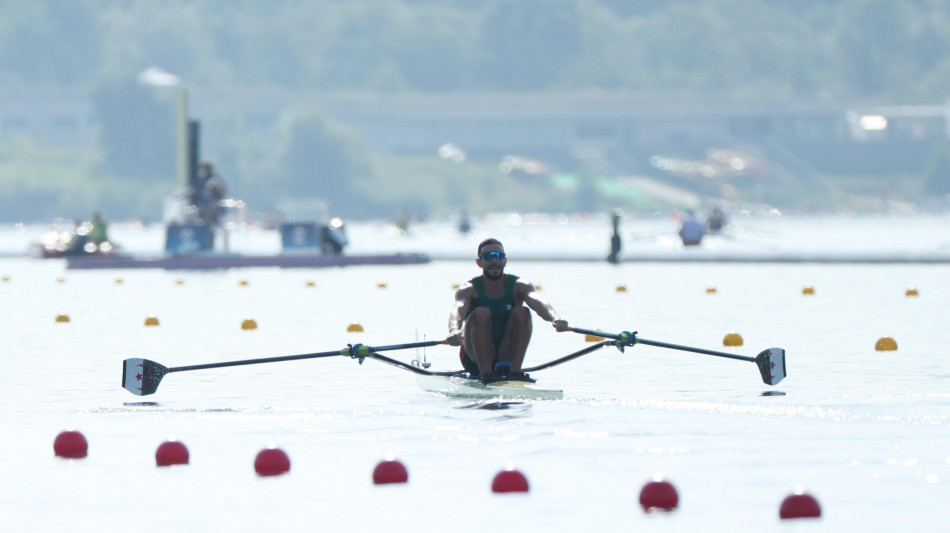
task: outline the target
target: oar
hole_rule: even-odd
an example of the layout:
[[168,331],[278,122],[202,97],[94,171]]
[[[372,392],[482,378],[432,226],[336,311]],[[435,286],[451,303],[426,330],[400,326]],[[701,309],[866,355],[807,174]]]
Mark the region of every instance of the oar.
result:
[[[123,388],[137,395],[143,396],[155,393],[163,377],[168,373],[226,367],[338,356],[346,356],[359,359],[360,363],[367,357],[377,359],[392,364],[399,363],[394,360],[381,356],[377,356],[375,352],[427,347],[445,344],[441,341],[428,341],[373,347],[360,344],[350,345],[340,350],[295,355],[291,355],[223,362],[174,367],[166,367],[149,359],[131,358],[123,361]],[[430,372],[402,364],[417,373],[430,373]],[[444,373],[450,375],[454,373]]]
[[642,344],[715,356],[745,361],[753,362],[757,365],[763,380],[766,384],[775,385],[786,377],[785,362],[785,351],[781,348],[770,348],[761,352],[755,357],[741,355],[718,351],[692,347],[645,339],[637,336],[637,332],[623,332],[619,334],[614,334],[573,327],[572,331],[582,334],[605,338],[614,339],[618,348]]
[[555,366],[572,360],[609,345],[616,345],[616,342],[604,341],[576,352],[545,363],[528,368],[523,368],[522,372],[532,372],[541,370]]

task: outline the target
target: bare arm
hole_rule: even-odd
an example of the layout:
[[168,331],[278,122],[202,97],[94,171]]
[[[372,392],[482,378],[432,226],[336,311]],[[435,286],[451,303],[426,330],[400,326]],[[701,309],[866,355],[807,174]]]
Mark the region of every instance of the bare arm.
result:
[[520,293],[525,304],[544,320],[551,322],[555,329],[559,332],[568,331],[568,322],[560,317],[548,301],[540,295],[532,283],[523,281],[519,279],[516,284],[516,294]]
[[464,318],[470,313],[473,302],[473,294],[474,288],[471,283],[466,283],[457,290],[455,296],[455,301],[450,312],[448,324],[449,330],[449,335],[446,340],[451,346],[460,346],[462,341],[461,329]]

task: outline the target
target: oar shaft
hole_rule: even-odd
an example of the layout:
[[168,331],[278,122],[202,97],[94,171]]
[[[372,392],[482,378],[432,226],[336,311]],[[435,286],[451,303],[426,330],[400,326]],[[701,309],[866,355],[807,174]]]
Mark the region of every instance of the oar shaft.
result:
[[246,365],[306,359],[326,357],[339,356],[344,355],[342,350],[304,354],[242,360],[226,362],[213,363],[183,366],[168,368],[167,373],[175,372],[217,368]]
[[[733,359],[754,362],[755,358],[753,357],[687,346],[650,340],[634,336],[634,343],[679,350],[687,351]],[[604,332],[572,327],[571,330],[578,333],[617,340],[621,339],[621,335]]]
[[613,344],[608,341],[604,341],[599,343],[549,362],[527,368],[522,369],[523,372],[532,372],[541,370],[561,364],[577,358],[592,352],[610,344]]
[[754,362],[755,358],[753,357],[711,350],[680,345],[650,340],[637,337],[634,343],[686,351],[739,360]]
[[435,376],[452,376],[464,374],[466,370],[450,371],[429,371],[403,362],[377,353],[373,353],[367,358],[382,362],[417,374]]
[[174,367],[168,368],[167,372],[176,372],[236,366],[277,362],[338,356],[359,356],[362,352],[371,353],[394,350],[429,347],[445,343],[444,339],[440,341],[428,341],[373,347],[369,346],[361,347],[364,349],[352,353],[350,347],[340,350],[294,355],[281,356],[214,363]]
[[586,329],[575,327],[571,327],[570,330],[577,333],[605,338],[608,338],[616,340],[620,338],[620,335],[605,332]]
[[410,343],[382,346],[371,347],[372,352],[378,352],[406,349],[430,347],[448,343],[444,340],[437,341],[433,340],[434,341],[425,341]]

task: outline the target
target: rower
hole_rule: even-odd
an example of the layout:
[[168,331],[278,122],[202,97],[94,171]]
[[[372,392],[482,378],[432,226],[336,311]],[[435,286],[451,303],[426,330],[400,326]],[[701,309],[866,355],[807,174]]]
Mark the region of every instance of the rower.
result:
[[448,345],[461,346],[460,358],[465,370],[487,382],[503,379],[531,381],[530,377],[522,371],[522,365],[532,332],[531,309],[542,319],[552,323],[557,332],[569,331],[568,322],[560,317],[549,303],[538,294],[534,285],[514,275],[504,273],[507,259],[502,243],[495,238],[487,238],[478,245],[476,263],[482,270],[482,274],[461,285],[455,295],[455,302],[450,314]]
[[706,220],[706,225],[709,233],[718,234],[727,223],[726,215],[718,205],[714,205],[709,215]]
[[94,214],[91,220],[91,229],[89,232],[89,241],[97,245],[98,246],[105,242],[109,241],[108,234],[108,220],[98,211],[94,213]]
[[688,210],[682,222],[679,234],[684,246],[698,246],[700,243],[705,232],[705,225],[698,220],[693,210]]

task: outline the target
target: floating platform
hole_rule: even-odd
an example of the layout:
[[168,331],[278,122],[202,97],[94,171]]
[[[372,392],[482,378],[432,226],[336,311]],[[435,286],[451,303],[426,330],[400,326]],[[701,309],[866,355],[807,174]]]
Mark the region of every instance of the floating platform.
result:
[[[157,268],[169,270],[203,270],[256,267],[313,268],[361,265],[402,265],[427,263],[433,260],[444,261],[470,261],[468,254],[435,251],[431,253],[342,255],[253,255],[227,254],[155,257],[120,256],[78,257],[67,259],[67,269],[118,269]],[[619,263],[775,263],[858,264],[950,264],[950,251],[871,251],[849,250],[835,251],[797,250],[769,251],[681,250],[638,250],[621,254]],[[581,252],[555,254],[535,251],[527,251],[514,258],[519,262],[607,262],[607,256]]]
[[[690,250],[677,249],[673,250],[639,250],[621,253],[618,263],[805,263],[828,264],[950,264],[950,251],[884,251],[862,250],[825,251],[817,250],[751,251],[735,251],[702,249]],[[520,262],[607,262],[607,254],[597,255],[580,253],[574,254],[554,254],[539,252],[527,252],[511,259]],[[471,260],[460,254],[432,253],[432,260]]]
[[296,254],[262,255],[222,254],[210,254],[183,255],[175,256],[147,257],[125,256],[68,258],[67,269],[135,269],[149,268],[172,270],[206,270],[257,267],[301,268],[315,268],[366,265],[403,265],[429,263],[430,257],[424,254],[356,255],[300,255]]

